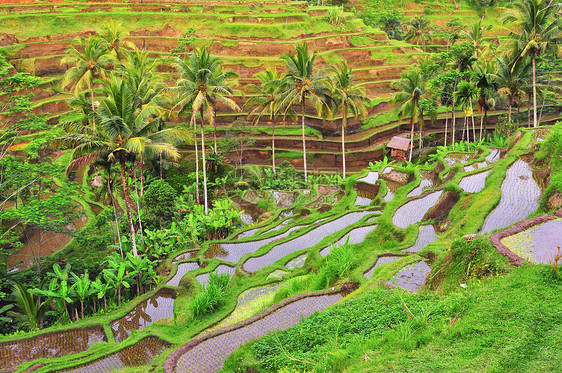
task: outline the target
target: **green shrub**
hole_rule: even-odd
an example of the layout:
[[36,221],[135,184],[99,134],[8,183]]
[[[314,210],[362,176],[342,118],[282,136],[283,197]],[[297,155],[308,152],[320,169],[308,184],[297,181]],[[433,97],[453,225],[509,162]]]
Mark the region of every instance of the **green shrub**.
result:
[[356,262],[353,251],[349,243],[349,236],[345,243],[341,245],[333,247],[329,255],[326,257],[325,264],[314,279],[313,284],[313,289],[320,289],[328,287],[334,283],[339,279],[344,279],[356,265]]

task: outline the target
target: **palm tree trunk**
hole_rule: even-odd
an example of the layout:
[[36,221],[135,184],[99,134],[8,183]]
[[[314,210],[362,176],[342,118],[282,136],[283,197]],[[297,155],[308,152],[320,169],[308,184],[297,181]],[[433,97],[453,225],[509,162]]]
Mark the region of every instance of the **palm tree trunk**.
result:
[[534,128],[538,126],[537,118],[536,97],[536,53],[532,53],[532,69],[533,89],[533,122]]
[[[465,112],[465,120],[463,126],[462,137],[461,141],[464,142],[465,138],[465,133],[467,126],[467,117]],[[467,142],[469,142],[468,136],[468,132],[466,138],[467,138]]]
[[455,116],[455,103],[453,100],[453,109],[451,110],[453,113],[453,124],[452,122],[453,130],[453,139],[452,143],[453,145],[453,150],[455,150],[455,132],[456,128],[455,128],[457,124],[456,125]]
[[141,188],[140,186],[141,191],[140,196],[142,197],[144,194],[144,164],[142,152],[140,154],[140,174]]
[[473,109],[472,100],[470,97],[471,118],[472,122],[473,136],[473,140],[475,143],[476,137],[475,125],[474,118],[474,114]]
[[508,119],[508,123],[511,124],[512,118],[511,120],[512,116],[512,99],[510,96],[509,102]]
[[135,230],[134,225],[132,220],[131,209],[132,202],[128,190],[127,181],[125,173],[125,157],[123,153],[120,157],[121,173],[123,190],[125,199],[126,210],[128,219],[131,236],[133,255],[136,256],[138,255],[135,236]]
[[214,137],[214,151],[217,156],[218,154],[217,144],[216,133],[216,113],[213,107],[213,117]]
[[445,129],[444,144],[445,148],[447,146],[447,142],[448,128],[448,117],[446,117]]
[[139,221],[139,230],[141,237],[141,241],[144,246],[144,240],[142,224],[141,216],[140,201],[137,184],[136,170],[136,168],[134,172],[135,188],[136,200],[138,217]]
[[207,184],[206,164],[205,151],[205,144],[204,140],[205,134],[204,135],[203,114],[203,110],[201,109],[201,131],[202,143],[201,147],[202,157],[203,179],[204,195],[204,207],[205,215],[208,215],[208,205]]
[[108,176],[108,192],[109,192],[113,208],[114,216],[116,227],[117,234],[119,245],[120,253],[122,258],[124,257],[122,249],[122,243],[120,235],[120,230],[117,216],[114,197],[112,191],[109,175]]
[[409,158],[409,162],[413,161],[412,160],[413,150],[414,125],[413,116],[411,118],[411,137],[410,135],[411,142]]
[[79,301],[81,302],[81,317],[84,318],[84,302],[83,300]]
[[272,115],[270,115],[270,119],[272,119],[272,166],[273,172],[275,175],[276,171],[275,150],[275,122],[272,117]]
[[484,117],[484,113],[481,118],[480,127],[479,142],[483,141],[482,140],[483,127]]
[[305,132],[305,103],[303,99],[302,106],[302,116],[301,120],[302,126],[302,132],[303,150],[304,170],[305,185],[306,184],[308,184],[307,171],[306,147]]
[[[92,111],[95,112],[94,98],[94,94],[93,85],[90,84],[91,101]],[[92,119],[92,125],[94,131],[95,129],[95,119]]]
[[191,123],[193,127],[194,139],[195,152],[196,164],[196,202],[200,205],[199,180],[199,158],[198,151],[197,138],[196,117],[195,113],[192,113]]
[[343,172],[343,178],[345,181],[346,175],[346,168],[345,147],[345,131],[347,124],[347,104],[344,104],[343,110],[342,125],[342,152]]

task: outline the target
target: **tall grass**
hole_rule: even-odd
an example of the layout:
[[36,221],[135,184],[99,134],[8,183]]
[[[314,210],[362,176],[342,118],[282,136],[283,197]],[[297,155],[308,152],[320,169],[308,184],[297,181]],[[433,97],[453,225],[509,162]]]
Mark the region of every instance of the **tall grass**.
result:
[[217,310],[225,303],[227,295],[228,285],[230,278],[229,274],[225,273],[220,274],[212,273],[210,275],[208,284],[204,287],[203,291],[196,295],[190,305],[191,311],[194,317],[200,317],[211,313]]
[[344,279],[357,264],[353,252],[349,243],[349,236],[345,243],[338,246],[333,247],[331,252],[326,258],[325,264],[313,280],[313,289],[318,290],[328,287],[340,279]]

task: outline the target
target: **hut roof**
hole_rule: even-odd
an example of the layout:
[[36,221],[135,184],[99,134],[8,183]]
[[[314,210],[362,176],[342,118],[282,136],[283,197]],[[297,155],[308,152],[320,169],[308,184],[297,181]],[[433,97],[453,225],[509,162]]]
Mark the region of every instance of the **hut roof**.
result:
[[410,145],[411,141],[412,140],[396,136],[391,139],[387,145],[388,148],[401,150],[406,151],[410,150]]

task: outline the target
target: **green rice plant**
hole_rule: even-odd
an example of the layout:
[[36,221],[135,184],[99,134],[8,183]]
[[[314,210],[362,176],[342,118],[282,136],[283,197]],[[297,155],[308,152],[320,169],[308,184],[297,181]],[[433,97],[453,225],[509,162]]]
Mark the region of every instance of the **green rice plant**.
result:
[[205,286],[203,291],[196,295],[190,305],[190,309],[194,317],[200,317],[211,313],[217,310],[225,303],[227,294],[228,284],[230,280],[229,274],[225,273],[217,274],[212,272],[209,277],[209,283]]
[[339,279],[344,279],[356,265],[356,259],[349,243],[349,236],[348,236],[345,243],[341,245],[332,248],[332,250],[326,259],[325,264],[313,280],[313,289],[317,290],[328,287],[334,283]]
[[333,8],[330,8],[328,12],[328,22],[335,27],[343,28],[345,24],[345,18],[344,14],[343,7],[337,7]]

